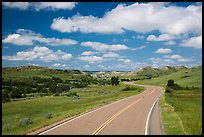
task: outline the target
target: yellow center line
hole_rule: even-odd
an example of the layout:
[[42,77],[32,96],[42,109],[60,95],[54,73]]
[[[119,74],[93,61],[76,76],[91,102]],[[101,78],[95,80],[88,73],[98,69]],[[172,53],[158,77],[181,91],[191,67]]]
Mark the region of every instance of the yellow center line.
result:
[[126,110],[141,100],[141,99],[138,100],[132,103],[128,106],[124,108],[118,112],[116,113],[104,123],[97,129],[92,133],[92,135],[96,135],[102,131],[106,126],[118,116]]
[[149,95],[155,91],[155,89],[152,90],[154,91],[152,91],[147,95]]

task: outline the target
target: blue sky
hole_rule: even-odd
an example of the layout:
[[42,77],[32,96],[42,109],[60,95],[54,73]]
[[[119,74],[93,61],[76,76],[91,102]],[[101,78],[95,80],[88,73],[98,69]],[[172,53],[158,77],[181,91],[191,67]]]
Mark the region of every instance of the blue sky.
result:
[[80,2],[76,3],[72,2],[45,3],[37,2],[2,2],[2,63],[3,67],[14,66],[35,65],[61,69],[98,70],[129,71],[133,71],[146,66],[158,67],[162,66],[171,65],[175,66],[182,65],[189,67],[197,66],[202,64],[202,3],[193,2],[167,3],[163,3],[155,2],[151,3],[117,2]]

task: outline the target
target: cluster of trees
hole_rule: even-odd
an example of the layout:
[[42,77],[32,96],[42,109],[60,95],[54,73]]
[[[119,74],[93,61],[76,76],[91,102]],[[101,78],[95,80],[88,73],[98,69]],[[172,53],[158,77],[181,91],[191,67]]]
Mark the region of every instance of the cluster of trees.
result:
[[191,87],[187,87],[189,86],[183,87],[181,86],[176,83],[173,82],[175,81],[171,79],[169,80],[168,81],[166,87],[166,92],[169,93],[170,93],[174,90],[190,90],[195,89],[197,88],[193,86]]
[[2,79],[2,102],[6,102],[10,101],[10,99],[27,97],[26,96],[27,94],[34,93],[44,93],[45,95],[52,94],[57,94],[61,93],[65,91],[69,91],[70,90],[70,86],[67,84],[63,83],[63,82],[60,78],[54,77],[50,78],[32,77],[32,78],[30,77],[28,78],[16,80],[10,80],[12,79],[6,80]]
[[130,79],[126,78],[122,78],[121,81],[134,81],[143,80],[140,78],[134,78]]
[[135,81],[147,79],[151,79],[155,77],[144,77],[142,78],[132,78],[130,79],[126,78],[122,78],[121,81]]
[[69,91],[72,88],[82,88],[86,87],[91,84],[97,84],[102,85],[111,84],[110,80],[102,79],[94,79],[91,77],[81,77],[76,79],[68,80],[63,81],[63,80],[57,77],[45,78],[38,77],[34,76],[35,77],[23,78],[25,79],[10,80],[12,79],[6,80],[2,78],[2,102],[7,102],[11,100],[9,99],[22,98],[28,96],[29,96],[30,93],[42,93],[42,95],[48,95],[52,94],[55,95],[59,95],[60,93]]
[[174,80],[170,79],[169,81],[168,79],[167,86],[167,87],[171,89],[176,90],[182,89],[183,88],[176,83],[174,83]]

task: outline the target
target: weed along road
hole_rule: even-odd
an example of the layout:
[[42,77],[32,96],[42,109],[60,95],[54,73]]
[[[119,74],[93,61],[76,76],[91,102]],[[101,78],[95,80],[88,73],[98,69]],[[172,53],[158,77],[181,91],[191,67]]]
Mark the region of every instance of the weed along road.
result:
[[[152,86],[143,86],[147,89],[141,93],[112,103],[84,114],[51,128],[38,134],[41,135],[76,135],[74,134],[81,135],[125,135],[130,134],[143,135],[156,134],[160,135],[163,134],[159,109],[157,101],[162,93],[162,89],[160,87]],[[126,84],[137,85],[130,82]]]

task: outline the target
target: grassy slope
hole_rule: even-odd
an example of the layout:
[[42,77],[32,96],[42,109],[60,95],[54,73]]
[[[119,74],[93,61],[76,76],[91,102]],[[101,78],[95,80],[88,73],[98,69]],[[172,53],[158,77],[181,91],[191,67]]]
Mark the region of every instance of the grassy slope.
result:
[[[83,112],[100,106],[104,105],[113,101],[133,95],[137,94],[142,91],[137,90],[123,91],[121,90],[126,86],[123,84],[116,86],[107,85],[99,86],[93,86],[85,88],[77,89],[71,89],[71,91],[75,91],[80,95],[80,99],[76,99],[69,97],[58,96],[52,97],[44,97],[27,100],[6,103],[2,105],[2,134],[25,134],[32,131],[42,127],[63,119]],[[34,122],[30,125],[26,126],[22,126],[18,125],[19,120],[28,116]],[[45,119],[45,115],[49,112],[53,113],[53,118],[49,119]]]
[[[162,116],[165,132],[167,134],[192,134],[190,135],[198,134],[202,134],[202,66],[201,66],[187,70],[182,70],[178,72],[173,73],[169,75],[159,77],[155,79],[139,81],[135,83],[154,85],[157,85],[165,87],[166,84],[169,79],[173,79],[178,84],[183,86],[187,86],[192,87],[190,86],[200,87],[198,88],[200,89],[184,91],[186,90],[181,91],[177,91],[172,94],[166,94],[168,93],[163,94],[159,102],[161,107],[162,112]],[[186,77],[184,78],[185,74],[186,75],[191,77]]]
[[174,66],[174,67],[167,66],[165,67],[158,68],[146,67],[138,71],[136,71],[129,73],[128,72],[124,73],[122,74],[124,75],[119,75],[120,78],[130,78],[128,79],[135,78],[139,78],[152,77],[156,77],[170,74],[176,72],[180,70],[185,70],[185,68],[183,67]]
[[[164,86],[166,85],[168,80],[171,79],[173,79],[175,82],[176,83],[182,86],[193,86],[193,85],[197,87],[202,87],[202,66],[199,66],[199,67],[186,70],[182,70],[168,75],[157,77],[159,78],[154,78],[150,80],[142,80],[135,83],[147,84],[156,85]],[[183,78],[185,75],[190,76],[190,77]]]
[[[18,69],[15,67],[3,68],[2,73],[2,78],[9,79],[13,79],[11,80],[18,79],[32,77],[36,76],[39,77],[46,78],[50,78],[54,76],[55,77],[61,78],[62,80],[75,79],[83,76],[87,76],[86,74],[79,72],[76,70],[67,70],[67,72],[63,71],[64,70],[59,71],[52,69],[50,69],[46,67],[33,67],[29,68],[24,66],[25,67],[19,67],[19,69]],[[20,70],[21,69],[23,70]]]

